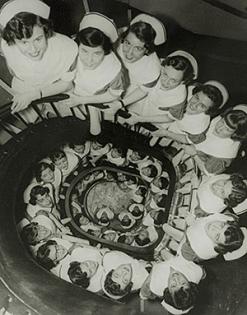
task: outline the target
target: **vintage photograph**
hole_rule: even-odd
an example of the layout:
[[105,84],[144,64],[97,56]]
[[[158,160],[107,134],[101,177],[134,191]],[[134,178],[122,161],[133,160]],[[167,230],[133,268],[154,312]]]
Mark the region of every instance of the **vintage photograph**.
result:
[[0,315],[218,315],[245,315],[247,307],[247,96],[247,1],[241,0],[0,0]]

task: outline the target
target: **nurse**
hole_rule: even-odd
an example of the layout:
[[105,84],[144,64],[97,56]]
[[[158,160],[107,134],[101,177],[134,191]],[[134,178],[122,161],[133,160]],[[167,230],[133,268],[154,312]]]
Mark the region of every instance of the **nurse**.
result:
[[246,199],[247,195],[247,187],[244,181],[242,176],[238,174],[222,174],[216,175],[210,177],[204,178],[197,191],[198,205],[194,210],[197,217],[204,216],[214,213],[219,213],[228,207],[233,208],[240,204]]
[[205,135],[204,140],[199,143],[195,143],[194,145],[185,145],[184,149],[186,153],[194,157],[195,162],[204,174],[220,174],[230,165],[232,161],[237,155],[242,142],[247,139],[247,105],[242,104],[234,107],[226,112],[221,116],[215,117],[211,122],[210,126]]
[[[65,106],[72,107],[81,104],[80,108],[85,114],[85,108],[84,104],[99,104],[112,102],[120,97],[124,90],[122,64],[113,51],[112,44],[117,40],[118,36],[117,30],[114,22],[107,17],[99,13],[88,13],[83,18],[80,24],[80,28],[76,40],[79,46],[79,57],[77,61],[76,72],[76,76],[74,82],[74,90],[69,100],[65,102]],[[101,113],[99,109],[89,106],[90,120],[90,128],[91,134],[96,135],[100,133],[101,129],[100,125],[101,117]]]
[[194,307],[198,293],[198,285],[205,276],[205,271],[198,265],[192,262],[188,262],[181,257],[175,257],[169,260],[155,264],[152,269],[150,275],[146,279],[140,291],[140,297],[143,299],[152,299],[158,298],[163,299],[161,305],[171,314],[184,314],[189,312]]
[[209,81],[201,85],[195,86],[190,86],[188,89],[188,99],[185,111],[181,120],[179,120],[172,122],[166,131],[166,129],[153,132],[153,135],[158,136],[164,136],[166,137],[182,143],[190,143],[200,141],[209,126],[211,117],[215,115],[218,111],[220,107],[221,109],[228,100],[228,93],[226,89],[220,82],[216,81]]
[[2,33],[1,48],[11,73],[13,75],[12,86],[15,93],[11,109],[12,113],[21,112],[24,116],[25,120],[29,122],[34,122],[37,117],[36,113],[28,107],[31,102],[37,99],[48,96],[67,91],[72,87],[72,81],[74,77],[73,67],[78,51],[77,45],[71,39],[64,35],[56,33],[52,30],[51,21],[48,20],[50,12],[50,8],[44,3],[38,0],[16,0],[6,2],[2,7],[0,13],[0,24]]

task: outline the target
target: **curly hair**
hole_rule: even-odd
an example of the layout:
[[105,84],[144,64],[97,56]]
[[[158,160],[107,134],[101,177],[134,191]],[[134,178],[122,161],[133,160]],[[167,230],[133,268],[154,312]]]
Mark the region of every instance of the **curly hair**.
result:
[[180,310],[185,310],[193,306],[194,306],[196,300],[199,292],[198,291],[198,285],[192,282],[189,282],[189,288],[179,288],[173,295],[170,293],[168,288],[165,289],[163,295],[164,301],[168,304]]
[[38,163],[34,169],[34,175],[37,181],[38,182],[42,182],[41,175],[42,177],[42,172],[48,168],[52,171],[56,170],[55,169],[55,166],[52,164],[50,164],[45,162],[42,162]]
[[86,46],[92,47],[96,47],[100,46],[104,50],[104,54],[107,55],[112,51],[112,44],[109,37],[105,35],[102,31],[96,28],[89,27],[82,30],[78,33],[76,37],[76,41],[78,45],[82,44]]
[[38,239],[37,241],[38,232],[37,228],[38,224],[37,222],[33,222],[25,226],[22,230],[20,235],[22,240],[25,244],[32,245],[34,246],[35,245],[39,243]]
[[22,12],[17,14],[6,24],[6,25],[2,32],[2,36],[4,40],[9,44],[7,45],[14,45],[16,39],[19,40],[32,37],[33,33],[33,30],[34,26],[38,26],[42,28],[43,28],[45,36],[47,39],[53,36],[53,29],[52,22],[49,20],[28,12]]
[[233,134],[231,135],[231,139],[235,141],[243,141],[247,139],[247,114],[244,112],[240,110],[236,110],[233,109],[226,111],[222,116],[226,124],[231,128],[235,130]]
[[56,266],[59,262],[58,261],[54,261],[50,258],[48,257],[50,253],[50,249],[49,246],[53,245],[57,245],[57,242],[54,240],[49,240],[44,244],[39,247],[37,252],[37,256],[36,258],[38,263],[46,269],[49,270]]
[[174,56],[169,56],[162,61],[161,64],[162,67],[169,66],[170,66],[179,71],[183,71],[183,80],[185,84],[189,84],[192,80],[193,81],[194,74],[194,70],[192,65],[190,61],[185,57],[183,56],[178,55]]
[[122,35],[122,41],[125,40],[125,39],[129,33],[133,33],[140,41],[144,43],[144,47],[146,48],[147,54],[148,55],[149,55],[155,51],[155,46],[154,41],[156,36],[156,32],[152,27],[150,24],[140,21],[139,21],[135,23],[129,26],[129,27]]
[[33,187],[30,192],[30,198],[29,203],[33,205],[36,205],[37,195],[39,195],[43,196],[44,194],[48,194],[50,192],[48,187],[44,187],[39,185],[37,185]]
[[70,263],[70,266],[68,270],[68,274],[70,279],[73,284],[76,284],[86,289],[89,286],[90,282],[90,278],[87,277],[87,273],[86,272],[82,272],[80,265],[80,262],[74,261]]
[[120,285],[112,280],[112,275],[114,270],[111,270],[107,275],[104,282],[104,287],[105,291],[114,296],[119,296],[123,297],[129,293],[130,293],[131,289],[133,285],[133,282],[131,282],[127,285],[125,289],[122,290],[120,287]]
[[227,198],[224,199],[224,202],[227,206],[232,208],[243,202],[247,197],[247,186],[243,180],[243,176],[239,174],[232,174],[229,180],[231,181],[232,185],[232,190],[230,194]]
[[193,89],[192,93],[193,95],[197,93],[201,92],[207,96],[213,103],[213,105],[204,113],[207,114],[210,116],[212,116],[216,114],[219,108],[222,104],[223,100],[223,96],[220,90],[216,87],[212,85],[208,84],[199,84]]
[[241,229],[236,221],[227,221],[226,223],[228,226],[224,233],[225,237],[225,241],[224,244],[217,244],[214,248],[215,251],[220,254],[224,254],[228,252],[231,252],[238,249],[242,246],[244,238],[244,235]]

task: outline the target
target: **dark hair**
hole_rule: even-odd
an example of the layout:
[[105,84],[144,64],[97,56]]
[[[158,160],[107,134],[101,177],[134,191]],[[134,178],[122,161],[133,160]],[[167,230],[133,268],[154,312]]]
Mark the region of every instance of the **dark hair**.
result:
[[239,204],[243,202],[247,197],[247,186],[243,180],[243,177],[239,174],[232,174],[229,179],[232,183],[232,191],[228,197],[224,199],[224,203],[229,207],[235,207]]
[[228,252],[231,252],[238,249],[242,246],[244,238],[244,235],[237,222],[235,221],[227,221],[226,223],[228,226],[224,234],[226,238],[224,244],[217,244],[214,248],[215,251],[220,254],[224,254]]
[[129,33],[133,33],[140,41],[144,43],[144,47],[145,47],[147,51],[147,56],[155,51],[155,46],[154,41],[156,36],[156,32],[152,27],[150,24],[140,21],[135,23],[134,23],[131,25],[129,27],[122,35],[122,39],[125,40],[125,39]]
[[158,171],[156,167],[152,164],[147,166],[145,166],[151,169],[151,172],[149,176],[147,177],[151,177],[154,178],[158,175]]
[[216,87],[212,85],[208,84],[199,84],[193,89],[192,93],[193,95],[197,93],[201,92],[207,96],[213,103],[213,105],[204,113],[211,116],[215,115],[219,108],[222,104],[223,100],[223,96],[220,90]]
[[130,293],[131,289],[133,285],[133,283],[131,282],[128,284],[124,290],[121,290],[120,285],[112,280],[112,277],[111,279],[114,270],[111,270],[107,275],[104,282],[104,287],[105,291],[112,295],[119,296],[123,297],[129,293]]
[[223,117],[227,125],[231,128],[235,130],[233,134],[232,134],[230,138],[235,141],[243,141],[247,139],[247,114],[244,112],[240,110],[236,110],[232,109],[230,110],[225,112],[222,117]]
[[[115,148],[117,147],[111,149],[118,150],[117,151],[121,158],[124,158],[126,155],[126,153],[123,149],[119,148]],[[112,150],[111,151],[111,156],[112,154]]]
[[144,246],[150,243],[151,241],[149,237],[144,238],[146,239],[141,239],[140,240],[139,235],[135,235],[134,239],[136,243],[140,246]]
[[192,65],[190,61],[186,57],[178,55],[174,56],[169,56],[162,61],[161,64],[162,67],[168,66],[172,66],[175,69],[179,71],[183,71],[183,80],[185,84],[189,84],[192,80],[193,81],[194,74],[194,70]]
[[36,204],[37,195],[43,195],[50,192],[48,187],[45,187],[38,185],[36,186],[35,186],[31,189],[30,194],[30,198],[29,203],[33,205],[37,205]]
[[124,226],[129,226],[131,222],[131,220],[128,216],[126,219],[126,216],[124,216],[121,221],[121,224]]
[[126,235],[120,235],[117,240],[119,243],[125,243],[126,239]]
[[50,164],[45,162],[41,162],[37,164],[34,170],[34,175],[37,181],[38,182],[42,182],[41,175],[42,177],[42,172],[46,169],[48,168],[53,171],[55,170],[55,166],[52,164]]
[[49,240],[44,244],[39,247],[37,252],[37,256],[36,258],[38,263],[42,266],[48,270],[49,270],[56,266],[56,265],[60,262],[51,260],[48,256],[50,254],[50,250],[49,246],[53,245],[57,245],[57,242],[54,240]]
[[44,32],[46,38],[50,38],[53,34],[53,30],[52,23],[50,20],[46,19],[43,18],[34,14],[26,12],[21,12],[17,14],[8,22],[3,30],[2,35],[3,39],[9,44],[7,45],[14,45],[16,39],[20,40],[24,38],[30,38],[33,34],[33,30],[34,26],[38,26],[42,28],[43,28]]
[[74,261],[70,263],[70,266],[68,270],[68,274],[70,279],[73,284],[76,284],[86,289],[89,286],[90,282],[90,278],[87,277],[87,273],[86,272],[82,272],[80,265],[80,263],[76,261]]
[[147,191],[147,188],[144,186],[139,186],[137,190],[141,192],[140,193],[139,196],[140,194],[143,198],[144,197]]
[[136,216],[140,216],[142,213],[142,212],[138,206],[134,206],[133,210],[132,211],[132,215],[138,217]]
[[156,218],[154,220],[154,225],[161,225],[165,222],[166,216],[166,215],[165,211],[161,210],[157,211],[157,213],[158,213]]
[[59,160],[65,157],[67,158],[65,152],[61,150],[59,150],[50,154],[50,158],[54,164],[57,160]]
[[25,226],[24,227],[22,230],[20,235],[22,240],[25,244],[31,245],[35,245],[39,243],[40,242],[36,240],[38,233],[37,228],[38,224],[37,222],[33,222]]
[[169,180],[167,178],[163,177],[159,177],[158,179],[161,183],[161,188],[167,188],[167,187],[169,184]]
[[92,47],[96,47],[101,46],[104,51],[104,54],[107,55],[112,51],[112,44],[110,38],[104,34],[101,30],[91,27],[89,27],[82,30],[78,33],[76,37],[76,41],[78,45],[82,44],[86,46]]
[[183,288],[183,287],[176,291],[175,291],[173,297],[170,292],[168,288],[165,289],[163,295],[164,301],[168,304],[180,310],[186,310],[194,305],[197,297],[198,295],[198,285],[192,282],[189,282],[189,288]]
[[156,204],[160,207],[164,206],[166,202],[167,199],[167,195],[166,194],[162,194],[158,196],[162,196],[161,200],[157,201]]

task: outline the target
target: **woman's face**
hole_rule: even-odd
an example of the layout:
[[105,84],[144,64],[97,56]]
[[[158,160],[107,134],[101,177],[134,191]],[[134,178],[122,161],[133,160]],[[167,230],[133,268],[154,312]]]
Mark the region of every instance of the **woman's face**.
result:
[[184,75],[184,72],[181,70],[176,70],[174,67],[165,65],[167,66],[162,66],[161,70],[160,81],[162,90],[166,90],[165,91],[173,89],[182,83]]
[[55,244],[57,245],[51,245],[49,246],[50,252],[48,256],[53,262],[58,262],[62,260],[67,254],[67,249],[61,245]]
[[148,165],[147,167],[142,168],[142,170],[141,170],[143,175],[147,176],[147,177],[151,176],[151,169]]
[[125,39],[124,38],[122,49],[124,57],[128,63],[133,63],[137,61],[143,57],[147,50],[145,47],[145,43],[138,39],[134,33],[130,32],[129,32]]
[[171,267],[170,268],[170,272],[168,280],[168,288],[171,295],[174,296],[175,292],[179,290],[181,288],[187,289],[190,287],[188,279],[184,276],[184,274],[175,269]]
[[30,59],[34,61],[38,61],[42,59],[47,49],[48,45],[47,39],[44,32],[43,28],[39,26],[35,25],[33,28],[33,33],[31,37],[29,38],[15,39],[15,43],[21,53]]
[[86,273],[88,278],[90,278],[95,275],[95,274],[97,270],[99,265],[98,262],[90,260],[86,260],[88,261],[85,261],[81,263],[80,264],[81,271]]
[[36,204],[42,207],[49,208],[51,208],[53,205],[52,199],[50,195],[47,193],[46,193],[42,195],[41,194],[37,194],[36,197]]
[[201,91],[199,92],[194,94],[190,99],[187,104],[186,111],[186,113],[191,115],[203,113],[207,111],[212,105],[213,107],[213,101],[205,94]]
[[116,237],[116,233],[114,232],[110,232],[106,234],[104,234],[104,238],[105,240],[114,241]]
[[205,227],[206,233],[208,236],[214,243],[219,244],[225,244],[226,237],[225,236],[225,232],[228,227],[229,226],[225,223],[227,222],[219,221],[212,221],[214,222],[209,222]]
[[47,229],[45,226],[39,225],[37,227],[37,231],[38,233],[36,237],[37,242],[38,241],[41,241],[46,239],[50,236],[51,236],[52,233],[51,230]]
[[112,276],[112,280],[120,285],[121,290],[124,290],[131,281],[132,277],[132,268],[130,264],[122,264],[113,271]]
[[55,175],[54,177],[54,173],[49,167],[45,169],[41,172],[41,180],[45,183],[50,183],[54,181]]
[[216,124],[213,132],[215,135],[221,138],[229,138],[234,134],[235,130],[235,129],[230,128],[226,123],[224,119],[225,118],[221,118]]
[[93,70],[97,68],[102,62],[104,58],[105,54],[105,53],[102,47],[101,46],[93,47],[88,46],[84,45],[81,43],[79,46],[79,56],[80,60],[86,69],[91,70]]
[[61,170],[65,170],[68,169],[68,161],[67,157],[63,157],[55,161],[55,165]]
[[231,180],[229,179],[220,179],[211,184],[211,189],[215,195],[222,199],[224,199],[228,198],[232,191],[233,186]]

